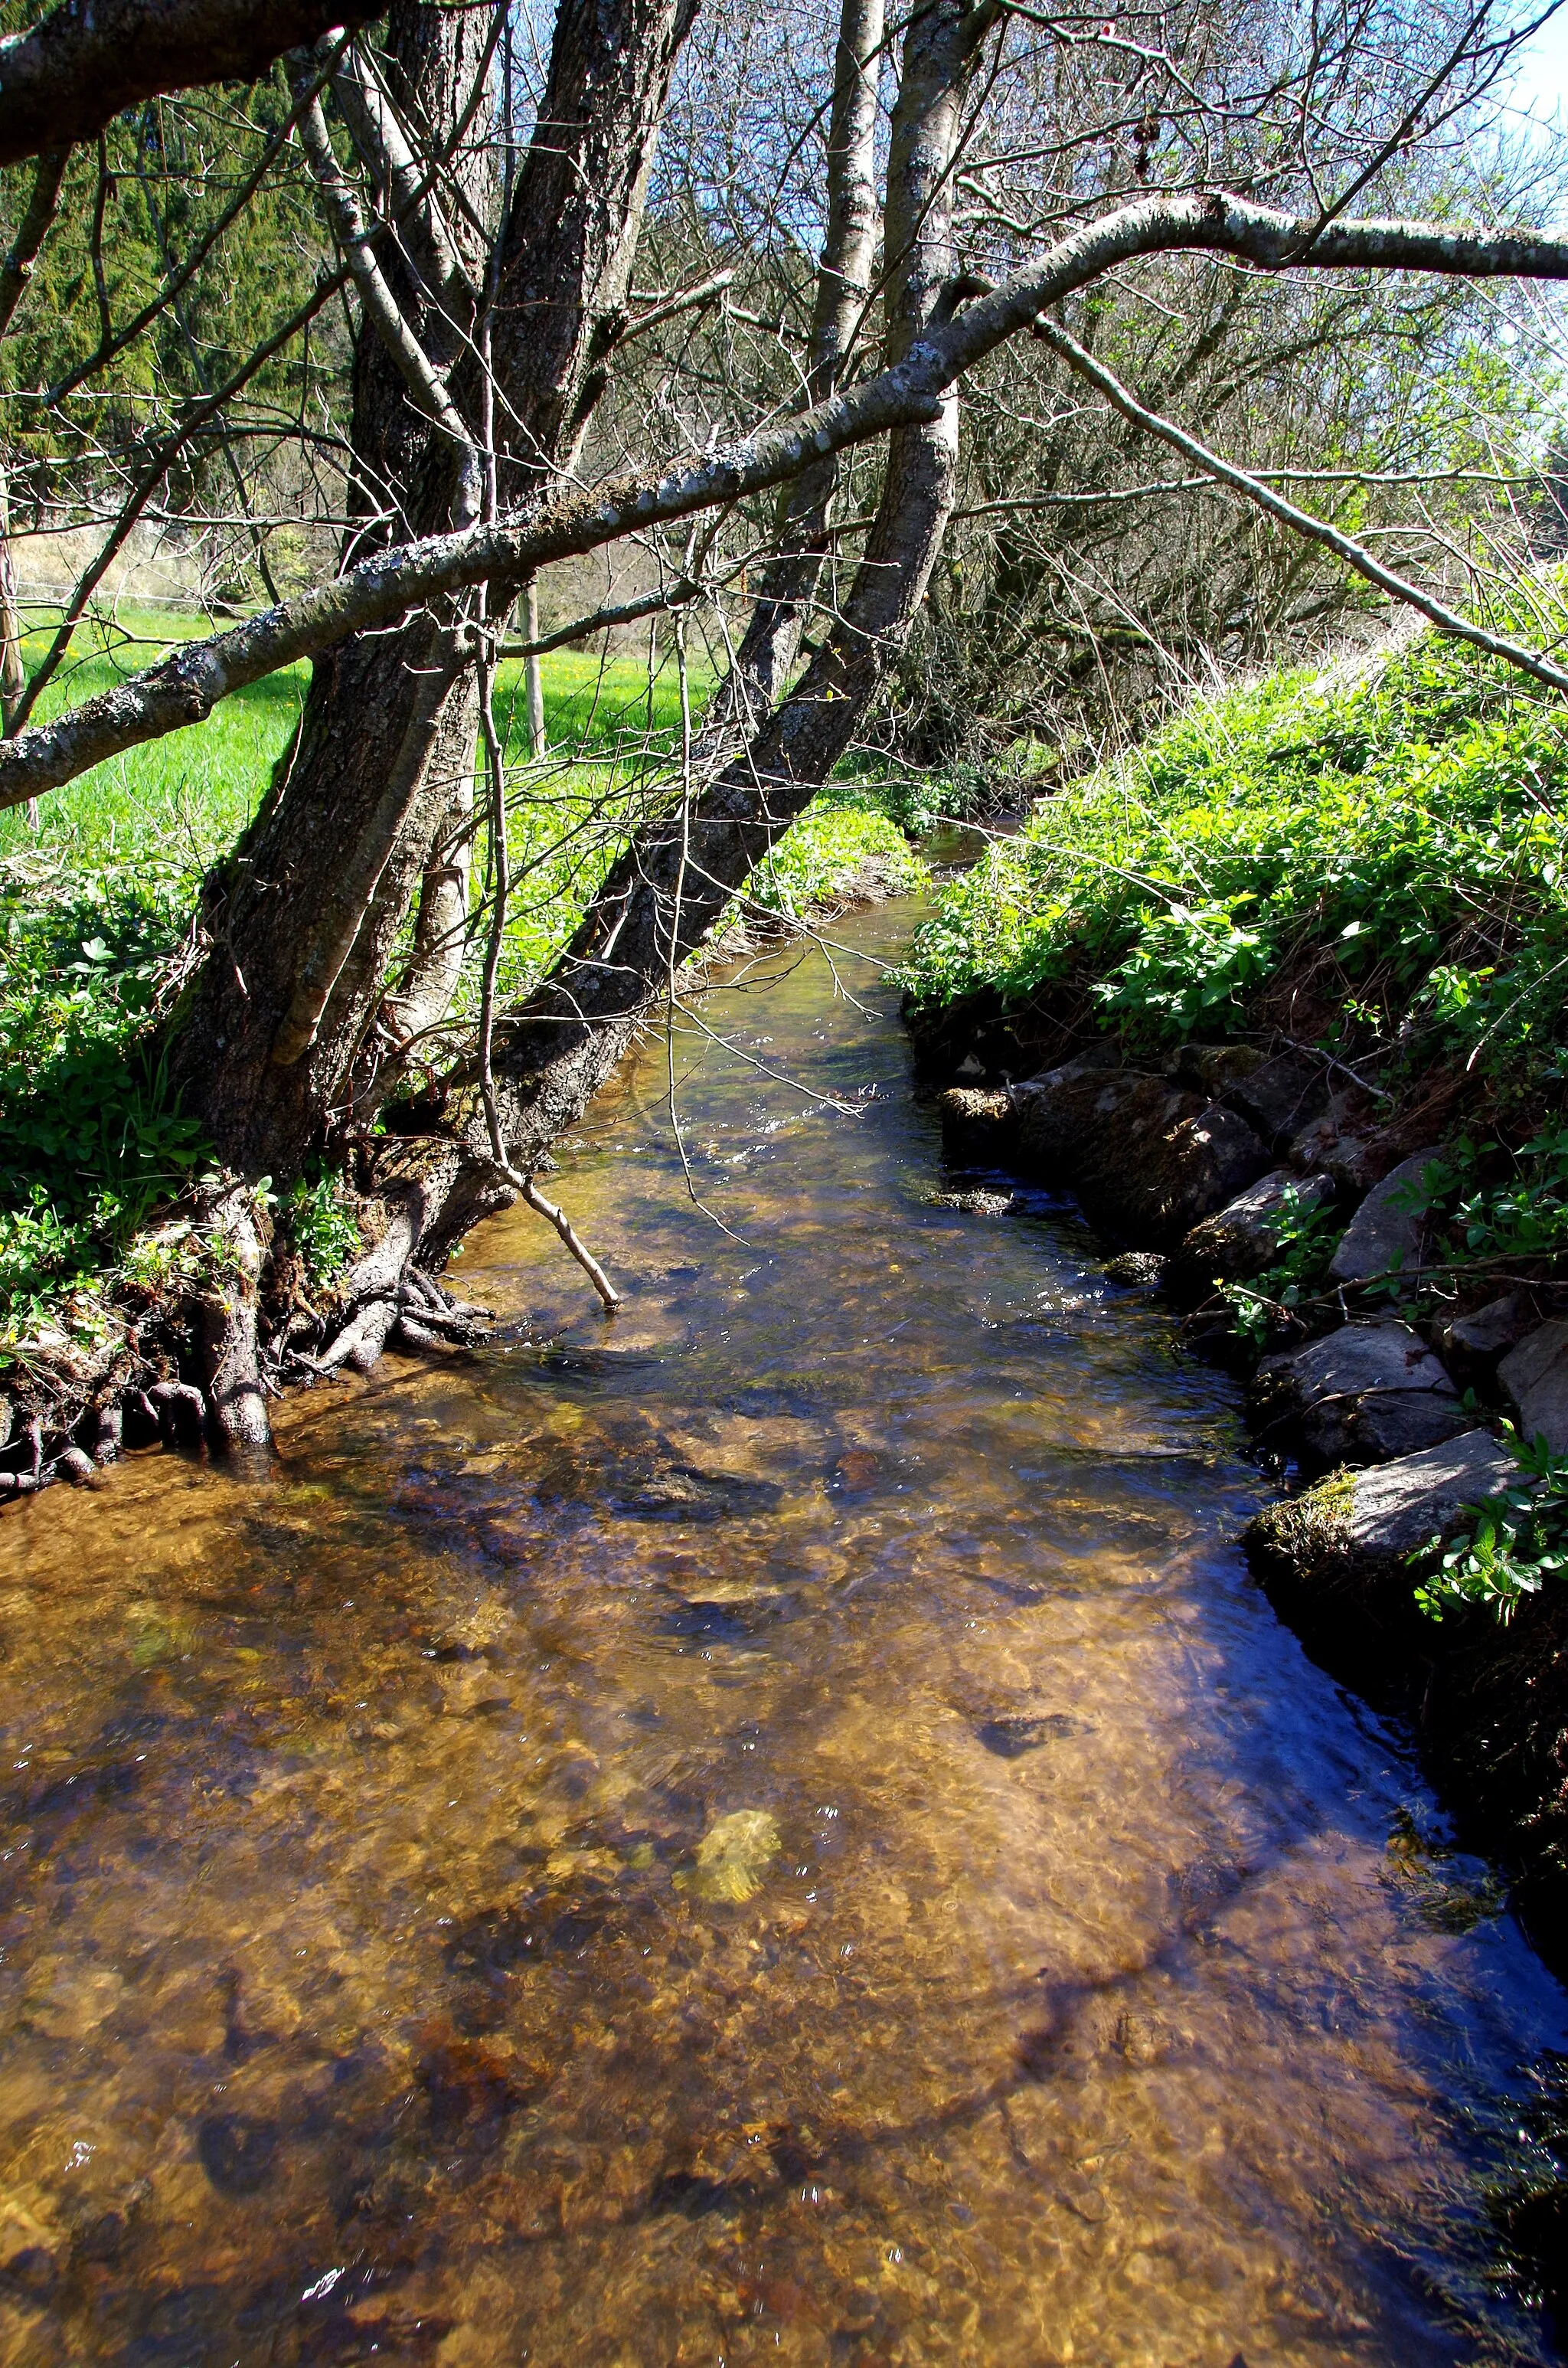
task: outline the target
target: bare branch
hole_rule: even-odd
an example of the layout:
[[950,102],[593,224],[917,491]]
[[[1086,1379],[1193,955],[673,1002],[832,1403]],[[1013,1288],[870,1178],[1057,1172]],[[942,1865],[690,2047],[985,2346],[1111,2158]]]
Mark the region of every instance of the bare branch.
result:
[[[301,138],[334,233],[369,317],[420,412],[448,436],[472,465],[474,460],[472,441],[442,381],[409,327],[376,261],[370,233],[357,198],[335,159],[319,98],[312,98],[300,111]],[[291,79],[299,91],[307,86],[314,61],[304,54],[290,62]]]
[[1269,516],[1321,543],[1382,591],[1418,610],[1441,631],[1517,667],[1550,687],[1568,690],[1568,670],[1458,614],[1417,585],[1385,567],[1365,547],[1332,525],[1297,507],[1265,484],[1210,451],[1167,419],[1148,410],[1107,370],[1055,324],[1041,321],[1035,331],[1075,371],[1097,388],[1117,411],[1144,431],[1162,439],[1212,477],[1240,492]]
[[[615,477],[594,488],[541,498],[510,518],[380,552],[335,584],[314,587],[220,636],[186,645],[161,664],[0,747],[0,810],[69,780],[103,758],[202,719],[221,698],[362,630],[390,623],[447,592],[491,579],[517,585],[538,567],[789,481],[818,459],[940,413],[944,389],[1012,336],[1033,326],[1047,307],[1132,257],[1169,251],[1231,253],[1272,270],[1302,233],[1296,218],[1220,193],[1146,199],[1074,232],[944,324],[917,336],[902,361],[771,430],[756,432],[682,466]],[[1308,268],[1412,270],[1482,278],[1517,276],[1568,280],[1568,240],[1458,231],[1419,223],[1375,221],[1334,224],[1317,241]]]

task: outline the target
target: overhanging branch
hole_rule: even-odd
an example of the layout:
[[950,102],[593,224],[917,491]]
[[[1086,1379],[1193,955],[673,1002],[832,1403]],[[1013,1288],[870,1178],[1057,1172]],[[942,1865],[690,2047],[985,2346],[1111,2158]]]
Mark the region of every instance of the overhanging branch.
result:
[[[440,596],[486,580],[518,585],[540,567],[789,481],[820,458],[938,414],[944,390],[1010,337],[1035,325],[1046,309],[1120,263],[1163,252],[1225,252],[1270,270],[1287,262],[1303,227],[1295,218],[1225,195],[1145,199],[1070,233],[1039,259],[915,341],[902,362],[770,430],[759,431],[681,467],[621,475],[594,488],[544,498],[505,518],[379,553],[336,582],[306,591],[222,635],[186,645],[155,666],[0,746],[0,810],[62,785],[107,757],[202,719],[229,694],[365,630],[389,625]],[[1477,278],[1517,276],[1568,280],[1568,241],[1525,235],[1496,237],[1420,223],[1339,222],[1319,236],[1307,268],[1417,271]]]
[[224,80],[255,81],[277,57],[339,25],[364,23],[381,11],[356,0],[93,0],[91,6],[67,0],[28,29],[0,41],[0,165],[94,137],[123,110],[154,96]]

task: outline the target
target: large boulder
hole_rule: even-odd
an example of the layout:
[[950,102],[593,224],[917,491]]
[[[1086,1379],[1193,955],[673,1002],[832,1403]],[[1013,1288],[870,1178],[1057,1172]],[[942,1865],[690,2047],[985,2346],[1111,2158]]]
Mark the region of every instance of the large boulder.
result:
[[1352,1600],[1359,1612],[1402,1619],[1410,1614],[1416,1580],[1408,1558],[1434,1537],[1451,1538],[1463,1527],[1466,1509],[1505,1490],[1518,1475],[1514,1460],[1488,1431],[1472,1429],[1463,1435],[1371,1470],[1337,1473],[1299,1497],[1266,1507],[1250,1522],[1244,1540],[1251,1562],[1274,1600],[1307,1630],[1333,1625]]
[[1299,1350],[1273,1356],[1261,1362],[1254,1385],[1254,1405],[1268,1445],[1294,1447],[1307,1465],[1324,1468],[1339,1463],[1363,1465],[1384,1462],[1434,1446],[1464,1431],[1471,1418],[1461,1410],[1455,1386],[1439,1360],[1408,1325],[1392,1321],[1346,1326]]
[[1234,1113],[1160,1076],[1131,1069],[1108,1072],[1096,1064],[1080,1059],[1014,1088],[1019,1159],[1042,1180],[1073,1189],[1092,1223],[1124,1242],[1163,1249],[1174,1248],[1199,1220],[1222,1208],[1269,1167],[1267,1152],[1256,1136]]
[[1218,1283],[1244,1281],[1257,1275],[1273,1263],[1278,1253],[1278,1224],[1293,1189],[1298,1208],[1313,1209],[1332,1195],[1333,1188],[1326,1177],[1303,1179],[1281,1167],[1266,1173],[1217,1212],[1200,1222],[1184,1238],[1170,1263],[1168,1285],[1178,1300],[1194,1304],[1207,1297]]
[[1438,1156],[1435,1148],[1426,1148],[1402,1161],[1368,1191],[1335,1251],[1328,1269],[1331,1281],[1340,1283],[1357,1282],[1392,1271],[1406,1271],[1420,1263],[1429,1198],[1424,1182],[1425,1171]]
[[1517,1411],[1520,1433],[1528,1440],[1543,1435],[1552,1454],[1568,1453],[1568,1323],[1554,1320],[1536,1327],[1504,1357],[1497,1369],[1498,1381]]

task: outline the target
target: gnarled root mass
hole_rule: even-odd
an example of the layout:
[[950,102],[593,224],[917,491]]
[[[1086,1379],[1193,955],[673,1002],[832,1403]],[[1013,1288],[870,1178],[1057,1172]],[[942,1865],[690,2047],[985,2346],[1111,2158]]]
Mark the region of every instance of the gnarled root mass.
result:
[[0,1392],[0,1504],[37,1493],[58,1480],[86,1486],[128,1447],[226,1455],[263,1463],[273,1452],[268,1404],[291,1382],[311,1383],[337,1372],[369,1372],[387,1346],[423,1356],[475,1348],[486,1338],[492,1312],[455,1298],[432,1270],[475,1221],[513,1201],[514,1192],[486,1167],[447,1139],[416,1138],[377,1144],[376,1163],[362,1175],[358,1214],[366,1247],[328,1291],[313,1294],[301,1263],[274,1226],[264,1194],[232,1178],[201,1187],[152,1240],[153,1258],[112,1300],[95,1301],[74,1328],[46,1327],[15,1349]]

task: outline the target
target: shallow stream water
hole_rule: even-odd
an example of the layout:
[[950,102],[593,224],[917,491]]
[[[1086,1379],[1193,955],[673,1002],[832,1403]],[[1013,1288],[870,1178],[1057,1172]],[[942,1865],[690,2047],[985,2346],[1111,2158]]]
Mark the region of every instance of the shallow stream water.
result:
[[[608,1326],[546,1227],[517,1212],[474,1236],[460,1274],[504,1319],[489,1349],[432,1367],[390,1357],[365,1385],[325,1385],[282,1410],[280,1476],[263,1486],[155,1456],[122,1465],[92,1501],[61,1490],[0,1522],[5,1770],[0,1946],[0,2362],[237,2363],[976,2363],[1041,2368],[1259,2368],[1550,2359],[1551,2339],[1494,2279],[1492,2214],[1534,2067],[1568,2038],[1563,1998],[1520,1939],[1486,1866],[1458,1852],[1402,1738],[1312,1665],[1250,1582],[1233,1542],[1257,1494],[1226,1380],[1179,1357],[1157,1307],[1107,1286],[1072,1212],[1037,1197],[1004,1217],[945,1209],[936,1127],[911,1092],[892,989],[869,961],[793,952],[710,997],[680,1044],[678,1103],[693,1181],[730,1232],[691,1204],[668,1129],[665,1052],[651,1046],[563,1155],[561,1194],[630,1294]],[[893,950],[909,916],[892,907],[842,927],[863,956]]]

